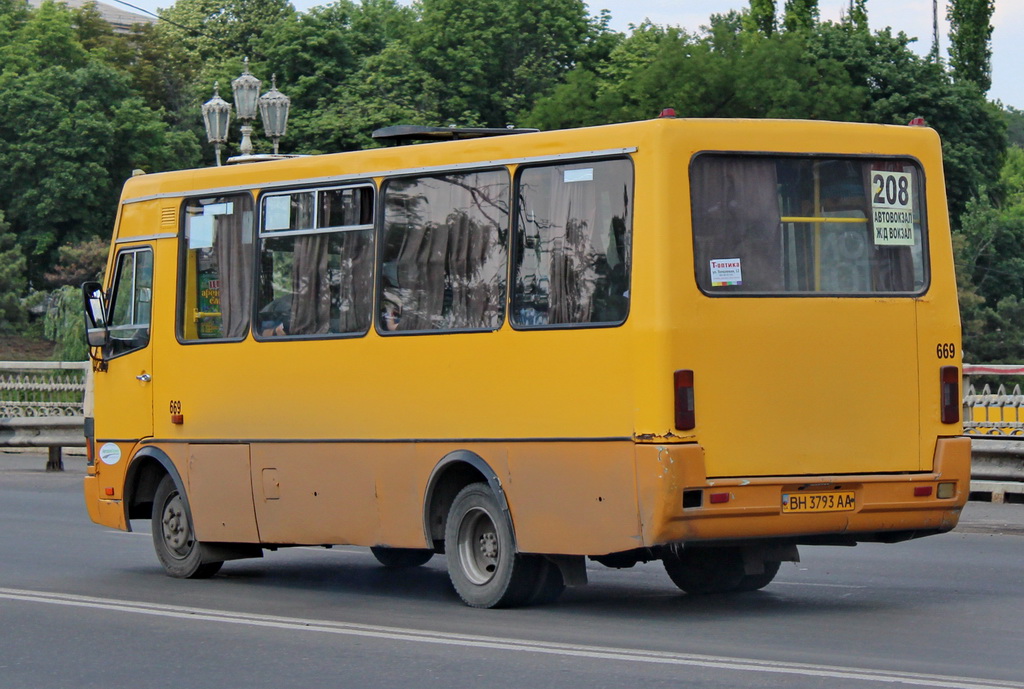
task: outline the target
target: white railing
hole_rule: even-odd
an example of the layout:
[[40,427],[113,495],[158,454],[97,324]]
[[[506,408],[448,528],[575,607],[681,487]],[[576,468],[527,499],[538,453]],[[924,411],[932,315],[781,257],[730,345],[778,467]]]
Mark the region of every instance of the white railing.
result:
[[84,405],[89,362],[0,362],[0,446],[13,447],[48,447],[47,471],[63,470],[62,447],[84,447]]
[[1024,395],[1019,384],[1014,384],[1011,389],[1002,384],[996,386],[994,390],[990,384],[984,384],[979,391],[972,380],[979,376],[1024,376],[1024,365],[981,365],[963,364],[963,387],[964,431],[966,435],[981,436],[1024,437]]

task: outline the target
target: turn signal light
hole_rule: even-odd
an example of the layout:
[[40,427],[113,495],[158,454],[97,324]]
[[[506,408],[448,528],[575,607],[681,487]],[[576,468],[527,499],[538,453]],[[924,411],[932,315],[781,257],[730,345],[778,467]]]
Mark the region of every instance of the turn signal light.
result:
[[104,492],[106,496],[113,496],[114,494],[114,488],[112,487],[105,487]]
[[960,419],[960,408],[962,403],[959,392],[959,369],[955,366],[944,366],[940,368],[941,402],[941,422],[948,424],[958,423]]
[[675,420],[675,427],[680,430],[691,430],[695,428],[694,374],[693,370],[677,370],[674,374]]
[[937,489],[937,497],[940,499],[946,499],[953,498],[956,493],[956,483],[948,482],[950,483],[939,483]]

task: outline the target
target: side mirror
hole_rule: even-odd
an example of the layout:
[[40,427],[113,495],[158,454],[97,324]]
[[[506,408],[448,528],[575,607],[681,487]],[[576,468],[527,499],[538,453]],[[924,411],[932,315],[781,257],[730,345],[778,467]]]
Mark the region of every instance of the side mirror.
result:
[[100,283],[96,282],[87,282],[82,285],[86,325],[86,339],[89,347],[104,347],[110,342],[110,336],[108,327],[105,301]]

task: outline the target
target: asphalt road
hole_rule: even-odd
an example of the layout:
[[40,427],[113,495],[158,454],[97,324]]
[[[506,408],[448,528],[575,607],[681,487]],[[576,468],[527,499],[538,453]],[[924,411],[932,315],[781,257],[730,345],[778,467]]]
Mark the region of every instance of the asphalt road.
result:
[[802,548],[802,563],[785,565],[774,583],[761,592],[729,596],[686,597],[673,586],[657,562],[621,571],[591,565],[591,585],[570,590],[553,606],[484,612],[463,607],[448,585],[443,556],[416,570],[397,573],[381,568],[365,548],[289,549],[255,560],[229,562],[212,581],[180,581],[163,576],[146,530],[128,534],[90,524],[81,499],[82,460],[71,457],[63,474],[45,474],[43,456],[0,455],[0,689],[192,687],[340,687],[508,687],[536,689],[551,687],[857,687],[904,686],[1024,689],[1024,505],[969,503],[961,527],[952,533],[901,544]]

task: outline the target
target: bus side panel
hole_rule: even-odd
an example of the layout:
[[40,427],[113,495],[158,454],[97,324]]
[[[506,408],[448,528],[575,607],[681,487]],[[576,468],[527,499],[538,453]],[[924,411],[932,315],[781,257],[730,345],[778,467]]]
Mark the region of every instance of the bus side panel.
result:
[[633,442],[593,442],[529,443],[511,445],[509,452],[510,479],[505,488],[515,528],[519,550],[524,552],[570,554],[604,554],[642,547],[636,499],[634,448]]
[[249,446],[245,444],[201,444],[189,446],[188,497],[198,540],[209,542],[229,542],[254,543],[259,541],[253,503],[253,494],[250,478]]
[[[378,507],[375,492],[375,466],[386,453],[395,451],[394,446],[290,443],[261,443],[251,445],[252,469],[251,479],[260,540],[265,543],[296,544],[373,544],[378,542]],[[415,522],[420,534],[420,545],[423,539],[420,519]]]

